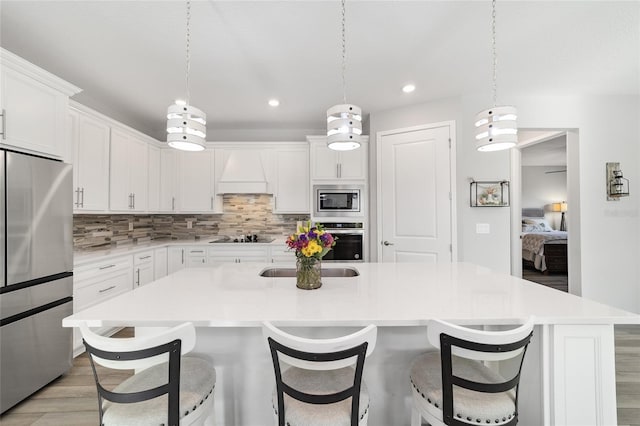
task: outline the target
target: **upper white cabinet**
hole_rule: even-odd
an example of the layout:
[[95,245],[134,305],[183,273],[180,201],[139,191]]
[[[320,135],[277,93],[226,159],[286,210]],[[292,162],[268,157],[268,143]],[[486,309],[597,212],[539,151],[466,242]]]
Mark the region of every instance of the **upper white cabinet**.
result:
[[147,159],[147,142],[123,130],[113,127],[111,131],[110,174],[110,211],[147,211],[147,173],[148,168]]
[[199,152],[178,152],[178,178],[179,210],[187,212],[214,212],[216,207],[216,202],[214,186],[214,150],[206,150]]
[[307,144],[303,144],[290,147],[278,147],[275,152],[274,183],[274,213],[300,213],[307,214],[310,212],[309,189],[309,149]]
[[0,109],[2,124],[0,131],[0,146],[34,153],[50,157],[68,160],[70,149],[68,145],[68,98],[82,90],[1,48],[0,53],[1,64],[0,71]]
[[148,160],[148,190],[147,209],[151,212],[156,212],[160,210],[160,191],[161,169],[161,151],[159,148],[149,144],[147,148]]
[[95,211],[108,211],[109,166],[110,127],[105,122],[79,111],[71,109],[69,113],[71,142],[73,163],[74,201],[73,209],[78,212]]
[[347,151],[337,151],[329,149],[326,145],[326,137],[316,137],[311,136],[307,138],[310,144],[311,180],[335,181],[350,180],[366,180],[367,176],[368,137],[363,135],[361,147],[355,150]]
[[160,210],[166,212],[174,212],[177,210],[178,192],[178,151],[174,149],[162,149],[160,155]]

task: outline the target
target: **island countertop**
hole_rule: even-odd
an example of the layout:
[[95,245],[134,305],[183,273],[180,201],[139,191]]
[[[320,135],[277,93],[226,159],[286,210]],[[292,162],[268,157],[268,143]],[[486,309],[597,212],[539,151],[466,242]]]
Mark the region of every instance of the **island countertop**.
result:
[[518,278],[493,272],[488,268],[466,263],[417,264],[405,263],[383,263],[323,264],[322,268],[353,267],[359,271],[360,276],[339,278],[323,277],[323,286],[316,290],[300,290],[295,287],[295,278],[271,278],[258,276],[262,270],[274,265],[261,263],[222,263],[206,268],[187,268],[63,319],[63,326],[76,327],[80,321],[87,321],[90,326],[168,326],[191,320],[197,327],[259,327],[262,321],[268,320],[282,325],[299,326],[361,326],[374,323],[379,326],[410,326],[425,325],[429,319],[438,318],[461,324],[517,324],[534,314],[537,324],[640,324],[640,316]]

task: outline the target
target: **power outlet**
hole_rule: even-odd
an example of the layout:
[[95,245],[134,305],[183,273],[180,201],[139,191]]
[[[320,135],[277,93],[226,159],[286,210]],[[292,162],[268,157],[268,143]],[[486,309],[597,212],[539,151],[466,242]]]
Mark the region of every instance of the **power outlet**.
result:
[[193,227],[193,221],[187,221],[187,229],[192,229]]
[[129,222],[128,230],[131,231],[133,231],[134,230],[134,226],[133,222]]

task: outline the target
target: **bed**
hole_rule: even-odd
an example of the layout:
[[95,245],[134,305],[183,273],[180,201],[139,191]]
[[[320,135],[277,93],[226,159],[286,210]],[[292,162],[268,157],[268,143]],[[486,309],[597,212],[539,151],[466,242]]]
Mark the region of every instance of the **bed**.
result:
[[544,209],[539,209],[528,208],[522,210],[522,251],[523,267],[535,269],[544,273],[561,273],[565,274],[568,272],[567,263],[567,232],[555,230],[550,226],[548,222],[544,217]]

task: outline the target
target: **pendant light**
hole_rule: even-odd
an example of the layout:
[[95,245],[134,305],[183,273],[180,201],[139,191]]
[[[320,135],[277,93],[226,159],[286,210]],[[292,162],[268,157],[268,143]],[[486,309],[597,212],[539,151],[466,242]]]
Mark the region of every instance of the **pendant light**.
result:
[[342,73],[343,103],[333,106],[327,110],[327,146],[331,149],[341,151],[352,150],[360,147],[360,136],[362,133],[362,115],[361,110],[358,106],[347,103],[346,96],[346,82],[345,78],[346,68],[346,48],[345,25],[345,0],[342,1]]
[[492,45],[493,67],[493,107],[480,112],[476,116],[475,120],[476,136],[476,147],[478,151],[488,152],[493,151],[497,151],[511,148],[517,144],[517,109],[513,106],[497,106],[497,88],[496,67],[497,63],[496,46],[496,0],[492,0]]
[[176,100],[175,104],[169,106],[167,112],[167,141],[169,146],[176,149],[187,151],[199,151],[204,150],[205,146],[206,130],[206,114],[198,108],[189,105],[190,94],[189,89],[190,55],[190,32],[191,2],[187,0],[186,5],[186,75],[185,79],[186,91],[186,101]]

